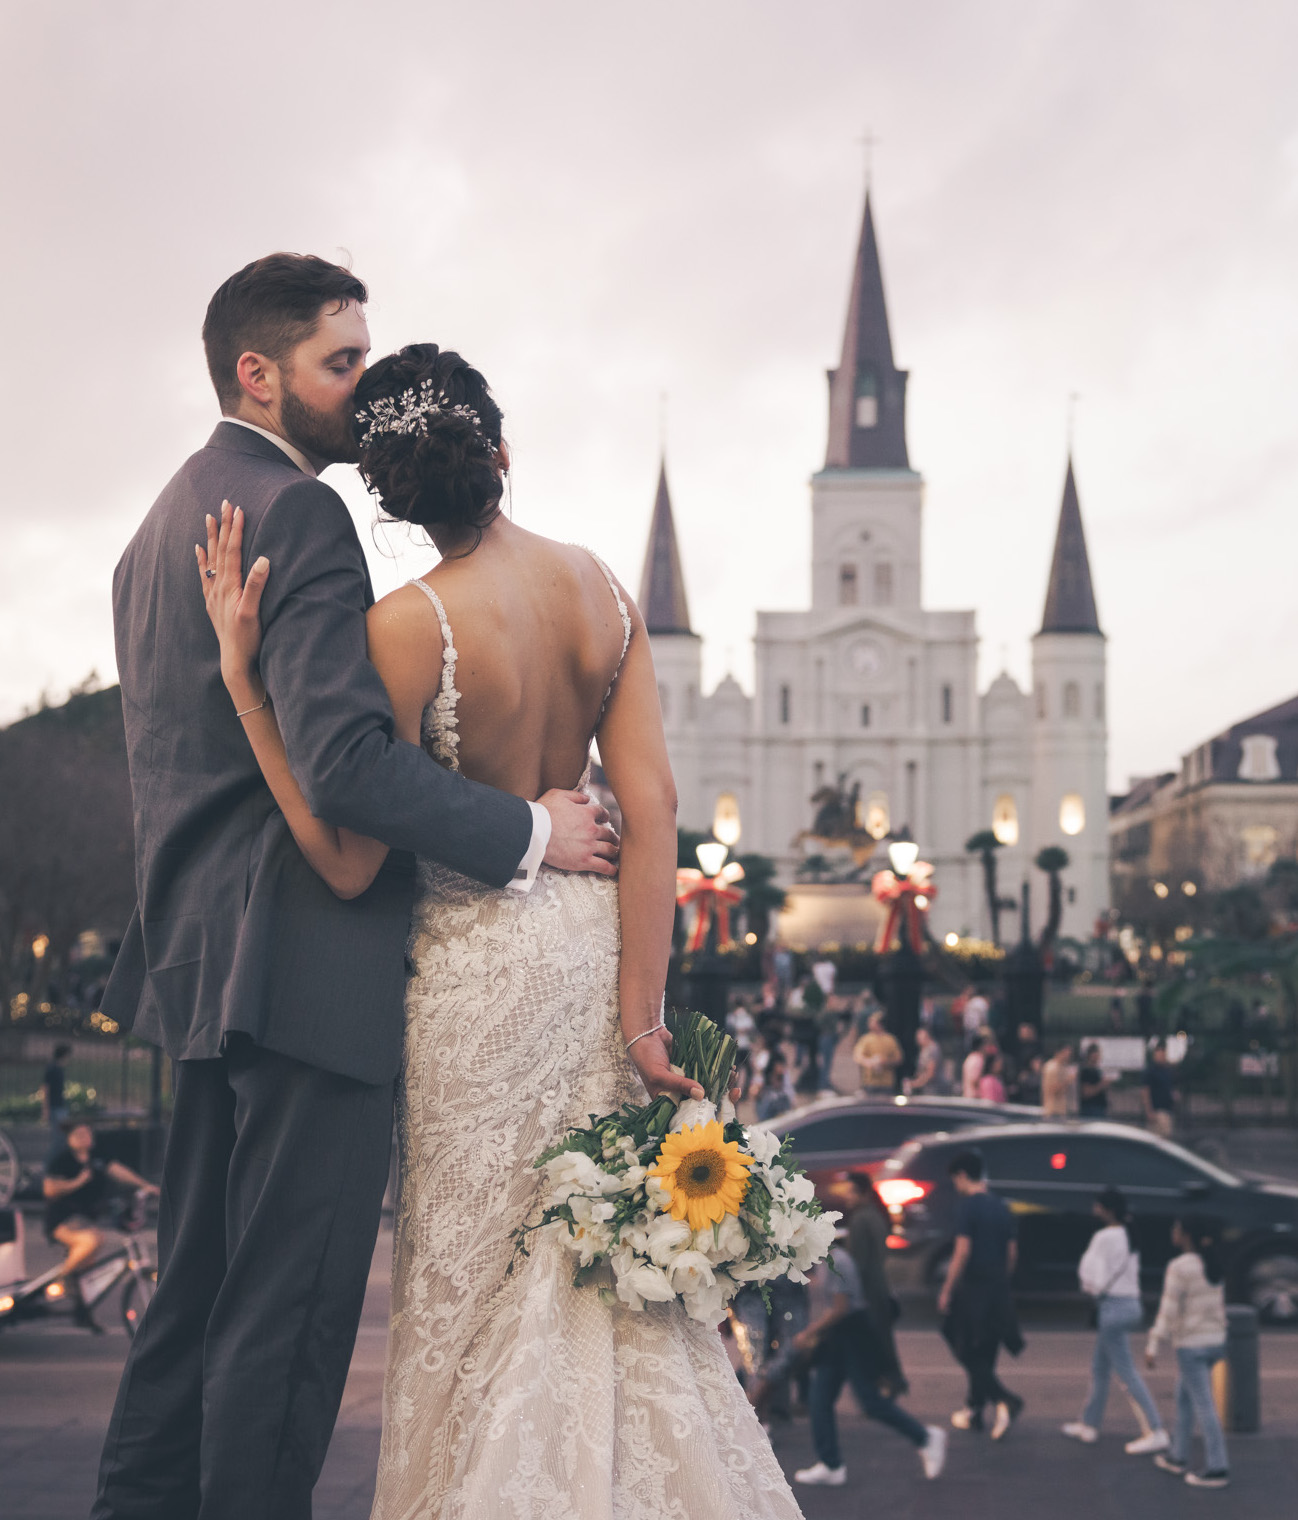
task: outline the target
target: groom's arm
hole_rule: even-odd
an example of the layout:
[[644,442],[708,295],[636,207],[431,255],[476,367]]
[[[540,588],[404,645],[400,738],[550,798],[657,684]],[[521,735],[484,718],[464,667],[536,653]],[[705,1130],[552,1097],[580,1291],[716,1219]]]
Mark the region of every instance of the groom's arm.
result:
[[345,504],[331,488],[305,477],[280,493],[259,522],[244,556],[245,565],[264,554],[271,566],[262,602],[261,674],[278,717],[289,764],[313,814],[330,823],[439,862],[495,887],[510,883],[524,859],[544,852],[533,847],[534,811],[524,800],[448,772],[418,747],[394,738],[394,719],[385,688],[367,656],[365,615],[367,581],[362,550]]

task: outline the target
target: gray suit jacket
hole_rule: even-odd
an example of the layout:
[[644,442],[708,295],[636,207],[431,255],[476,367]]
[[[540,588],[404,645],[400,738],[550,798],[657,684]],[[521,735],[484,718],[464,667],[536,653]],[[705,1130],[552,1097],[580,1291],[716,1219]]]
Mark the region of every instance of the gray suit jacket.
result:
[[[310,1064],[378,1084],[393,1078],[401,1057],[406,942],[414,888],[414,855],[438,861],[493,886],[510,881],[530,842],[533,821],[526,802],[446,771],[419,748],[393,738],[394,719],[383,685],[366,655],[365,611],[374,600],[361,546],[345,505],[333,490],[296,469],[279,447],[245,428],[224,422],[165,488],[126,550],[114,575],[114,621],[134,807],[138,904],[104,997],[104,1014],[182,1059],[215,1058],[231,1031]],[[350,902],[338,900],[302,858],[260,772],[220,676],[218,643],[204,608],[194,554],[207,512],[217,512],[224,497],[246,512],[244,564],[265,553],[272,567],[263,600],[261,672],[280,723],[291,767],[315,815],[387,843],[393,851],[370,890]]]

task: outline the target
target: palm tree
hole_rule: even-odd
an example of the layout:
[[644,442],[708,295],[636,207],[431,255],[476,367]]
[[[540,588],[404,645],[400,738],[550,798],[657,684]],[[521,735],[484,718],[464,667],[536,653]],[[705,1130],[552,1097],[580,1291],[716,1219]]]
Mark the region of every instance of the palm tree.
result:
[[785,906],[786,894],[774,881],[777,868],[776,862],[770,857],[750,852],[737,857],[745,872],[740,886],[743,893],[743,907],[749,931],[757,936],[758,945],[764,945],[769,935],[771,913],[780,911]]
[[1048,951],[1056,939],[1062,918],[1063,899],[1061,875],[1070,863],[1068,853],[1059,846],[1051,846],[1041,849],[1035,859],[1035,865],[1049,876],[1049,905],[1047,921],[1039,943],[1039,950],[1044,953]]
[[999,922],[1001,905],[998,892],[996,851],[1001,847],[1001,842],[992,830],[983,830],[976,833],[967,840],[965,848],[968,852],[980,855],[982,867],[985,895],[989,915],[993,945],[1000,946]]

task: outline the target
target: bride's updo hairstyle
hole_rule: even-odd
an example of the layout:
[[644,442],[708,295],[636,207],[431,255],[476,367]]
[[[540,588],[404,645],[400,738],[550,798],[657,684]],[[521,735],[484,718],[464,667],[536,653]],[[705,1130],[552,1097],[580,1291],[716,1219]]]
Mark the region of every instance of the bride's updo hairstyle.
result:
[[501,441],[502,414],[481,373],[467,364],[457,352],[441,350],[436,344],[414,344],[381,359],[363,374],[354,396],[359,472],[387,516],[430,529],[441,526],[475,529],[475,544],[498,510],[504,486],[496,455]]

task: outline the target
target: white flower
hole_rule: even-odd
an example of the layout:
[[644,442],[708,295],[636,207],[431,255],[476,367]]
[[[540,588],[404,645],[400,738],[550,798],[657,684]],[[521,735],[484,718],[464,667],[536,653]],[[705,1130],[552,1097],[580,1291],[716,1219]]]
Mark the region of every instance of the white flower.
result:
[[676,1295],[666,1274],[662,1269],[649,1263],[641,1263],[619,1278],[619,1293],[624,1282],[630,1292],[649,1302],[666,1302],[672,1300]]
[[756,1159],[759,1165],[766,1166],[779,1154],[781,1140],[769,1130],[757,1126],[745,1131],[744,1143],[746,1148]]
[[806,1270],[826,1257],[834,1239],[837,1225],[841,1215],[836,1212],[828,1212],[818,1216],[798,1215],[801,1225],[793,1240],[796,1267],[800,1270]]
[[693,1242],[693,1233],[687,1221],[672,1219],[667,1213],[655,1217],[647,1231],[647,1254],[657,1266],[666,1267],[674,1256],[689,1248]]
[[709,1257],[714,1262],[738,1260],[746,1257],[749,1249],[748,1237],[736,1216],[727,1214],[718,1226],[696,1232],[694,1247]]
[[623,1190],[631,1192],[643,1185],[648,1174],[644,1166],[637,1162],[627,1167],[622,1176],[621,1181]]
[[701,1286],[681,1298],[688,1315],[693,1319],[715,1327],[724,1318],[727,1300],[733,1295],[733,1287],[718,1281]]
[[812,1201],[815,1197],[814,1185],[806,1175],[801,1173],[795,1173],[789,1177],[784,1188],[785,1195],[794,1203],[807,1203]]
[[612,1242],[611,1231],[602,1226],[586,1227],[579,1226],[574,1234],[567,1237],[566,1244],[578,1255],[580,1266],[588,1266],[597,1258],[606,1254]]
[[603,1199],[593,1205],[591,1209],[591,1219],[597,1223],[604,1223],[612,1220],[616,1211],[616,1205],[607,1199]]
[[694,1292],[704,1286],[710,1286],[716,1281],[716,1274],[706,1256],[695,1250],[687,1250],[676,1256],[668,1269],[668,1277],[674,1292],[683,1295]]
[[706,1099],[687,1099],[679,1105],[669,1126],[670,1132],[679,1133],[685,1129],[717,1120],[718,1115],[716,1106]]

